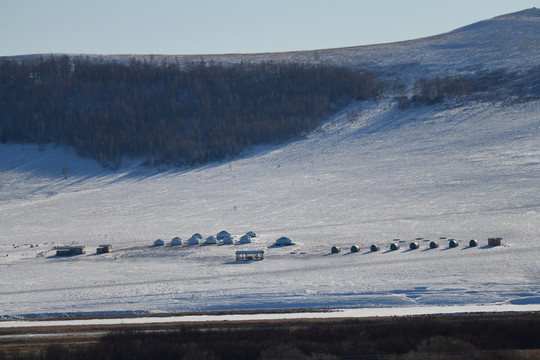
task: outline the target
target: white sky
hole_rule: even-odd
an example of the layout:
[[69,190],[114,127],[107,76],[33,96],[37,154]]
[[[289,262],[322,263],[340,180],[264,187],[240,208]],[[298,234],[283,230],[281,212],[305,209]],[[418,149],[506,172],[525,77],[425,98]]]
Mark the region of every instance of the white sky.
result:
[[191,0],[0,0],[0,56],[39,53],[145,54],[207,54],[273,52],[330,48],[398,41],[439,34],[474,22],[533,7],[540,7],[540,0],[455,0],[449,1],[425,0]]

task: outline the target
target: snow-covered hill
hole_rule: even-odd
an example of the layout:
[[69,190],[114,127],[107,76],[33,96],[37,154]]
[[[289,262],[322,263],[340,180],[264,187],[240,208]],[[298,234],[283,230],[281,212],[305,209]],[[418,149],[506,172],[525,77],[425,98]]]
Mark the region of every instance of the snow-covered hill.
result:
[[[199,61],[225,63],[256,63],[269,61],[276,62],[289,61],[299,63],[331,64],[369,70],[393,80],[399,79],[401,83],[406,84],[421,77],[431,78],[437,76],[476,75],[480,72],[489,73],[495,71],[502,71],[523,76],[533,69],[538,69],[540,54],[540,9],[533,8],[496,17],[466,26],[450,32],[430,37],[401,42],[342,48],[294,52],[250,54],[185,55],[104,55],[68,54],[72,56],[87,56],[91,58],[98,58],[102,61],[116,61],[129,63],[131,58],[160,63],[164,61],[181,63]],[[50,56],[46,54],[40,56]]]
[[[255,149],[240,160],[193,169],[160,171],[130,167],[118,172],[107,172],[60,149],[40,150],[31,145],[0,145],[3,160],[15,153],[17,158],[2,162],[0,177],[1,184],[0,301],[3,316],[71,312],[173,311],[215,309],[355,306],[360,307],[540,303],[540,182],[539,118],[540,101],[503,107],[499,104],[472,104],[461,107],[436,107],[399,111],[391,101],[367,104],[355,123],[340,115],[308,138],[280,147]],[[187,238],[196,232],[212,236],[224,228],[237,237],[250,230],[259,234],[251,244],[151,247],[155,239]],[[429,250],[427,241],[420,241],[421,249],[411,251],[408,244],[417,237],[433,240],[443,237],[459,239],[460,247],[449,249],[444,239],[439,249]],[[54,257],[53,245],[87,245],[88,254],[66,258]],[[247,249],[265,250],[266,260],[253,263],[235,263],[234,252]],[[289,236],[297,245],[282,248],[271,246],[279,236]],[[114,250],[112,254],[95,255],[95,246],[110,242]],[[487,237],[500,236],[506,240],[503,247],[487,247]],[[394,237],[402,240],[400,251],[388,251]],[[381,244],[381,252],[369,253],[371,243]],[[341,245],[343,252],[330,255],[332,245]],[[480,247],[468,248],[469,239],[478,239]],[[352,244],[360,245],[361,253],[349,253]],[[67,179],[61,173],[66,165]]]
[[[101,168],[91,160],[77,158],[70,149],[0,143],[0,317],[99,312],[168,312],[190,310],[317,307],[368,307],[457,305],[540,304],[540,101],[516,102],[468,102],[398,110],[393,97],[355,105],[331,118],[323,127],[305,138],[285,145],[254,148],[233,161],[186,169],[151,169],[140,167],[138,160],[124,160],[122,169],[114,172]],[[405,76],[409,70],[430,72],[504,68],[515,70],[534,67],[538,61],[538,10],[533,9],[475,24],[441,36],[402,43],[338,50],[355,54],[357,64],[386,62]],[[158,237],[169,243],[175,235],[187,240],[195,231],[210,237],[225,228],[237,238],[251,230],[259,235],[248,245],[151,246]],[[86,245],[88,254],[63,258],[55,256],[54,245]],[[265,250],[264,261],[238,264],[234,256],[236,250]],[[429,249],[428,242],[442,237],[458,239],[459,247],[450,249],[443,238],[438,249]],[[290,247],[277,247],[272,244],[281,236],[289,236],[296,244]],[[112,254],[95,255],[97,244],[113,244]],[[487,237],[504,237],[504,246],[487,247]],[[389,251],[389,243],[400,238],[400,250]],[[419,237],[420,249],[409,250],[409,243]],[[370,244],[381,244],[381,251],[369,252]],[[470,238],[480,241],[479,247],[468,248]],[[342,247],[342,253],[330,254],[333,244]],[[289,56],[315,57],[315,53],[294,53]],[[351,245],[360,245],[360,253],[350,253]],[[499,40],[505,51],[491,50]],[[482,35],[490,45],[482,51]],[[359,116],[349,116],[360,105]],[[346,62],[334,53],[333,61]],[[480,55],[490,50],[494,56]]]

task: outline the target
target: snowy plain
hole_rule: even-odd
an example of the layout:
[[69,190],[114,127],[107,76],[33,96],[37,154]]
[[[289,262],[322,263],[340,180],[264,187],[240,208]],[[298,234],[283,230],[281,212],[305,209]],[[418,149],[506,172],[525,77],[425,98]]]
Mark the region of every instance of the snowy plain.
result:
[[[388,308],[492,307],[521,306],[524,310],[539,309],[540,290],[540,101],[462,101],[399,110],[392,95],[375,101],[354,104],[327,120],[317,131],[289,143],[251,148],[238,158],[193,168],[171,169],[142,168],[138,159],[124,159],[120,170],[106,170],[90,159],[79,159],[70,148],[24,144],[0,144],[0,320],[71,314],[116,314],[248,309],[340,308],[370,308],[383,315]],[[422,50],[440,69],[456,67],[440,50],[448,45],[448,36],[457,44],[473,42],[479,27],[514,23],[513,31],[525,31],[529,42],[511,56],[514,42],[499,43],[495,35],[481,43],[491,49],[505,45],[498,63],[493,57],[476,68],[515,70],[532,61],[538,63],[538,40],[540,16],[535,8],[522,16],[509,16],[461,29],[457,33],[428,39],[432,50]],[[186,240],[195,232],[214,237],[220,230],[228,230],[237,239],[249,230],[258,233],[251,244],[151,246],[158,237],[168,244],[174,236]],[[55,245],[85,245],[88,254],[68,257],[55,257]],[[256,262],[235,262],[236,250],[265,250],[265,260]],[[285,247],[273,246],[276,238],[287,235],[296,245]],[[97,255],[94,248],[101,244],[112,244],[113,253]],[[487,237],[504,237],[504,246],[487,247]],[[460,246],[450,249],[442,237],[458,239]],[[400,239],[400,250],[390,251],[389,246],[393,239]],[[409,250],[409,243],[419,237],[420,249]],[[441,247],[430,250],[428,240],[439,240]],[[381,245],[381,252],[368,251],[373,243]],[[343,251],[332,255],[329,249],[336,244]],[[468,247],[469,239],[478,239],[479,247]],[[350,253],[351,245],[360,245],[360,253]],[[396,47],[395,60],[404,50]],[[433,47],[438,38],[442,47]],[[380,53],[381,44],[372,51]]]
[[[116,172],[101,169],[90,160],[81,160],[65,149],[40,150],[34,145],[1,145],[1,154],[17,154],[2,163],[2,240],[0,244],[0,300],[3,317],[84,313],[165,312],[235,309],[435,306],[540,303],[540,152],[539,101],[507,106],[489,103],[397,110],[393,102],[367,104],[356,122],[338,116],[307,138],[281,146],[256,149],[240,159],[193,169],[159,171],[132,166]],[[214,235],[224,228],[237,237],[250,230],[259,234],[250,245],[151,246],[158,237],[168,242],[177,235],[186,240],[192,234]],[[417,251],[407,247],[417,237],[434,240],[444,237],[457,239],[461,246],[450,249],[443,240],[439,249],[430,249],[425,240]],[[87,245],[88,254],[64,258],[56,257],[52,246],[70,244]],[[261,262],[236,263],[235,250],[264,249],[267,258]],[[290,247],[272,246],[279,236],[289,236],[296,244]],[[506,240],[502,247],[487,247],[487,237],[500,236]],[[112,254],[95,255],[96,245],[112,243]],[[402,239],[401,250],[390,251],[388,245],[396,238]],[[368,251],[372,242],[382,245],[379,252]],[[334,244],[344,249],[340,254],[329,253]],[[470,238],[481,242],[477,248],[468,248]],[[360,253],[350,253],[351,244],[361,246]],[[64,166],[68,168],[67,180],[61,173]]]

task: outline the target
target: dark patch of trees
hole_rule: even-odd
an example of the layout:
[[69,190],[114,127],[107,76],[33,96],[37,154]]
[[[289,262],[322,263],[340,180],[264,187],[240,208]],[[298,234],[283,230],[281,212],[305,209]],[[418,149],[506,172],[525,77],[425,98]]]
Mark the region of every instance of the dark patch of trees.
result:
[[414,94],[409,98],[402,96],[397,97],[399,109],[404,109],[411,105],[419,106],[426,105],[431,105],[443,102],[448,99],[451,99],[462,96],[469,95],[476,91],[477,87],[474,81],[460,76],[452,77],[448,76],[443,78],[437,77],[431,79],[423,78],[417,81],[414,90]]
[[472,76],[467,77],[461,76],[450,76],[418,79],[414,87],[412,96],[408,97],[403,95],[396,97],[398,108],[404,109],[410,106],[423,106],[441,103],[445,101],[463,98],[468,99],[472,94],[477,100],[521,102],[538,99],[540,95],[540,65],[518,73],[502,69],[498,69],[490,71],[481,71]]
[[540,356],[540,314],[499,314],[405,317],[381,319],[317,321],[254,322],[181,325],[178,329],[164,332],[160,331],[154,333],[129,331],[111,333],[92,346],[60,345],[56,343],[41,349],[33,348],[34,353],[16,354],[0,353],[0,359],[75,359],[79,360],[92,359],[166,360],[171,359],[344,359],[366,358],[373,359],[531,359]]
[[377,92],[374,76],[370,72],[330,66],[318,66],[284,63],[239,64],[227,66],[213,63],[196,62],[183,65],[172,63],[151,63],[133,60],[128,63],[91,60],[83,57],[52,56],[18,61],[0,59],[0,142],[15,142],[53,143],[74,147],[79,155],[94,158],[108,166],[119,166],[122,156],[141,157],[148,166],[164,163],[175,165],[203,163],[237,154],[247,147],[258,144],[280,142],[303,134],[313,129],[326,117],[350,101],[366,99],[375,96]]

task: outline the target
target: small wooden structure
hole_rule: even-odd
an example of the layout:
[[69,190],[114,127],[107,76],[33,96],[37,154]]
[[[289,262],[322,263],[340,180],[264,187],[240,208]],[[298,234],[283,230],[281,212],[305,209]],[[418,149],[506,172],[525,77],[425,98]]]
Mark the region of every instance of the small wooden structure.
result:
[[360,247],[357,245],[352,245],[351,248],[351,252],[355,253],[360,252]]
[[331,253],[337,253],[341,252],[341,249],[337,246],[333,246],[331,249]]
[[236,251],[236,261],[250,261],[263,260],[264,258],[264,251],[262,250],[250,250],[246,251]]
[[99,245],[96,250],[97,253],[100,254],[104,253],[108,253],[112,252],[112,245],[108,244],[106,245]]
[[499,237],[495,238],[488,238],[488,245],[491,246],[499,246],[503,244],[503,238]]
[[85,246],[61,246],[63,247],[58,247],[56,250],[56,256],[66,256],[75,255],[86,254]]

